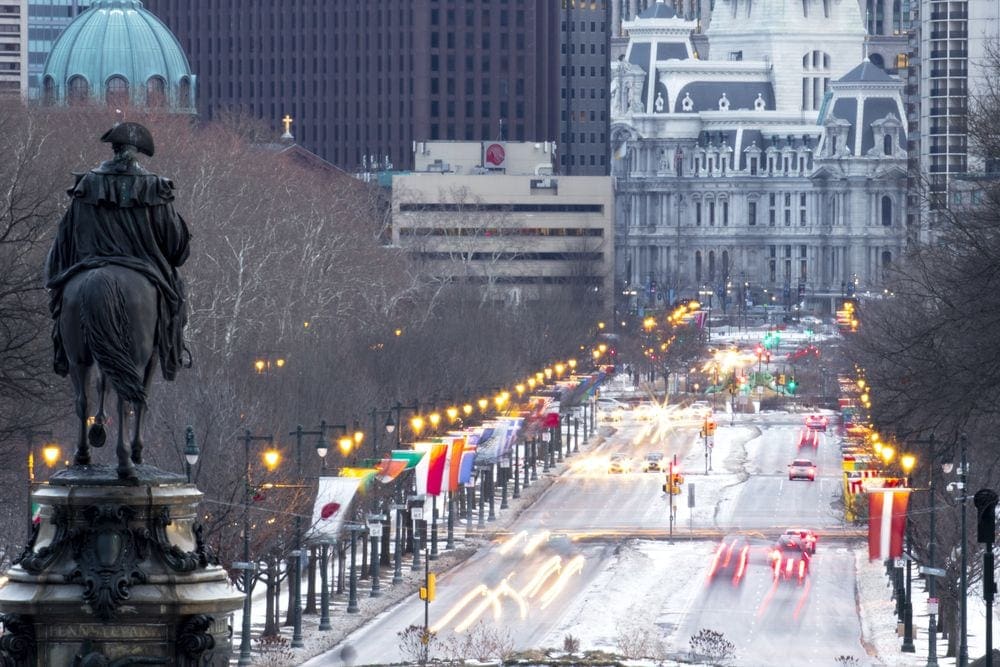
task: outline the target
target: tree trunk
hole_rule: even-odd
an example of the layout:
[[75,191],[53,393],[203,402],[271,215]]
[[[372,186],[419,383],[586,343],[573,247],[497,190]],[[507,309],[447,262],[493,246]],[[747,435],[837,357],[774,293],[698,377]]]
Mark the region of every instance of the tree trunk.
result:
[[309,560],[307,568],[307,593],[305,609],[303,610],[303,614],[317,614],[316,599],[317,552],[316,547],[314,546],[309,548]]

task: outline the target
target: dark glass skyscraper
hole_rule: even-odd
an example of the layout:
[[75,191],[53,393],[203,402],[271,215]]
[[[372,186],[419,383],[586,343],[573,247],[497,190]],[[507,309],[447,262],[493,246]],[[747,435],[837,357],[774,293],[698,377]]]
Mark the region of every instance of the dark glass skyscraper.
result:
[[260,0],[147,0],[145,6],[166,22],[178,38],[199,76],[198,108],[208,119],[229,108],[268,120],[277,129],[286,113],[295,120],[291,130],[300,144],[339,166],[352,171],[375,157],[381,164],[388,158],[396,168],[411,168],[413,142],[428,140],[552,140],[558,138],[560,109],[560,0],[414,0],[404,3],[365,3],[294,0],[278,3]]

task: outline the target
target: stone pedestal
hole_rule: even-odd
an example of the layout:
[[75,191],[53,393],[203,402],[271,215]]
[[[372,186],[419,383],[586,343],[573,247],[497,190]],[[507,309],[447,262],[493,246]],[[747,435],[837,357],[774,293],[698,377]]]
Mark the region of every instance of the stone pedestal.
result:
[[0,666],[43,666],[155,664],[223,667],[228,665],[231,649],[229,613],[241,606],[243,597],[230,583],[228,575],[202,541],[195,508],[203,495],[181,476],[138,465],[136,483],[118,481],[114,466],[75,466],[58,474],[31,494],[41,509],[40,521],[29,544],[8,573],[8,581],[0,587],[0,608],[6,632],[0,637]]

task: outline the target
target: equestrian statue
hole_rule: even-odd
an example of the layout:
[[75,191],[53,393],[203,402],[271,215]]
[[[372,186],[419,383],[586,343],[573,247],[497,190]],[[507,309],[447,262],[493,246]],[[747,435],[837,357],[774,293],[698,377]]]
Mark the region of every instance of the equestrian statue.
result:
[[[74,464],[90,465],[92,447],[102,447],[106,439],[104,401],[107,381],[117,394],[117,475],[120,480],[136,480],[135,464],[142,464],[142,420],[157,358],[164,378],[173,381],[186,353],[183,334],[187,319],[185,287],[177,270],[188,258],[190,235],[185,222],[173,207],[174,185],[169,179],[148,172],[136,160],[136,154],[154,155],[153,137],[147,128],[137,123],[121,122],[104,134],[100,141],[112,144],[114,158],[83,174],[75,174],[75,185],[67,191],[72,202],[59,224],[46,264],[46,286],[50,291],[50,312],[53,319],[54,371],[61,376],[70,376],[75,394],[75,407],[80,424]],[[88,388],[91,368],[96,364],[98,369],[98,410],[88,431]],[[126,404],[131,404],[134,412],[132,438],[126,447],[125,434]]]

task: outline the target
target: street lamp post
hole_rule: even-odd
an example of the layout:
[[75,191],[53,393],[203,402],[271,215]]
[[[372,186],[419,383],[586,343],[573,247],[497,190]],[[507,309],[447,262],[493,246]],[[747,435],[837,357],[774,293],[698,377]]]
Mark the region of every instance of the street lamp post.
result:
[[329,551],[329,544],[325,542],[321,544],[320,562],[321,568],[321,615],[318,629],[321,631],[327,631],[332,629],[329,612],[329,605],[330,599],[328,581]]
[[186,443],[184,452],[185,460],[186,480],[189,485],[192,481],[192,467],[196,465],[200,455],[200,451],[196,443],[193,426],[188,425],[185,433]]
[[394,555],[394,571],[392,583],[397,584],[403,581],[402,569],[402,512],[406,505],[398,504],[394,504],[389,507],[395,514],[396,533]]
[[513,469],[514,485],[512,497],[514,499],[520,498],[520,458],[519,453],[520,449],[523,445],[523,442],[519,442],[519,438],[515,440],[513,448]]
[[379,544],[382,531],[382,523],[383,517],[377,513],[368,517],[368,526],[372,544],[372,554],[371,558],[372,568],[371,572],[372,582],[370,593],[370,597],[378,597],[381,595],[379,574]]
[[359,524],[349,524],[347,527],[350,533],[349,596],[348,605],[346,611],[350,614],[355,614],[360,612],[357,591],[356,553],[357,543],[357,534],[365,527]]
[[261,436],[252,435],[247,429],[240,439],[244,442],[245,462],[244,495],[243,530],[243,562],[238,564],[243,571],[244,601],[240,651],[238,666],[246,666],[251,665],[251,643],[250,636],[252,631],[251,620],[251,594],[254,565],[251,561],[250,550],[250,531],[249,508],[252,488],[250,456],[250,442],[259,441],[273,443],[273,435]]
[[960,550],[961,568],[960,572],[961,616],[959,652],[957,663],[958,667],[968,667],[967,616],[968,591],[967,582],[967,525],[966,510],[968,465],[966,457],[967,445],[967,436],[963,433],[960,437],[960,467],[958,472],[959,480],[959,490],[961,494],[961,535]]
[[[911,522],[907,514],[905,530],[906,552],[906,571],[904,611],[904,636],[900,651],[911,653],[915,652],[915,647],[913,641],[912,608],[912,584],[911,577],[912,545]],[[906,487],[911,488],[910,474],[915,463],[915,457],[907,454],[900,457],[900,463],[905,475]]]

